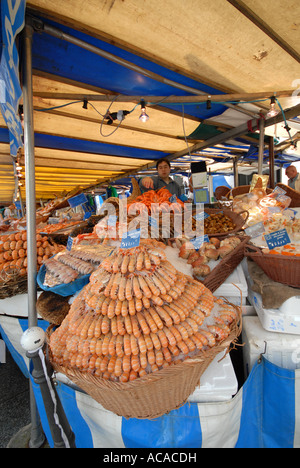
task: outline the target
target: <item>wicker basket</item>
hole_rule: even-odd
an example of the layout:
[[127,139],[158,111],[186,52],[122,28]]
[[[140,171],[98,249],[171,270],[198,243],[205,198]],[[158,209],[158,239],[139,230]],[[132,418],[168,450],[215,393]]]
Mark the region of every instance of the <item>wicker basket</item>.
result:
[[38,314],[46,321],[52,324],[59,326],[62,322],[68,313],[70,308],[69,300],[71,296],[65,297],[61,296],[50,291],[43,291],[40,295],[37,300],[36,306]]
[[251,244],[247,244],[245,247],[245,255],[253,260],[264,272],[268,277],[274,281],[294,287],[300,288],[300,258],[298,257],[286,256],[278,254],[271,254],[263,253],[261,249]]
[[20,294],[26,293],[28,288],[27,279],[27,275],[20,275],[19,270],[14,268],[7,268],[1,271],[0,278],[0,299],[4,299],[10,297]]
[[228,350],[231,344],[235,342],[241,332],[241,326],[235,325],[227,339],[213,348],[200,354],[196,357],[187,359],[185,361],[126,383],[112,382],[88,373],[83,373],[77,370],[71,370],[52,362],[53,369],[66,375],[75,384],[108,410],[120,416],[127,418],[150,419],[156,418],[182,406],[198,385],[202,374],[217,355],[223,350]]
[[[232,230],[227,232],[221,232],[213,234],[208,234],[209,237],[213,237],[222,238],[226,237],[229,235],[235,234],[240,231],[241,231],[247,220],[249,216],[249,212],[245,210],[239,213],[237,213],[229,209],[223,209],[205,208],[205,212],[209,215],[223,213],[224,215],[229,217],[233,222],[235,226],[236,227]],[[245,217],[242,215],[245,214]]]
[[216,291],[233,272],[243,259],[245,255],[245,247],[249,241],[250,237],[248,236],[236,236],[241,239],[241,243],[229,254],[221,260],[218,264],[204,280],[203,283],[212,293]]

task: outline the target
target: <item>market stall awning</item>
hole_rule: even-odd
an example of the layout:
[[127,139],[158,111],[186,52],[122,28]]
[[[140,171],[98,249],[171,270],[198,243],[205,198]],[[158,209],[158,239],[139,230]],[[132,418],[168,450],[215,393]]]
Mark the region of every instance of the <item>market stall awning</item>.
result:
[[[219,142],[213,144],[213,135],[219,135],[232,145],[229,157],[236,154],[240,144],[249,147],[253,142],[253,135],[248,130],[233,138],[226,138],[227,132],[267,113],[270,106],[270,99],[275,93],[283,110],[299,106],[300,30],[295,18],[300,15],[300,6],[294,2],[252,0],[245,5],[242,1],[206,0],[181,2],[177,0],[142,2],[135,0],[128,2],[113,1],[84,3],[73,0],[47,2],[43,0],[26,1],[26,13],[34,28],[32,53],[33,67],[33,95],[36,180],[36,200],[51,198],[78,185],[82,187],[126,177],[152,165],[157,160],[165,156],[173,160],[183,153],[196,156],[195,143],[212,142],[211,147],[218,148]],[[11,202],[15,187],[15,179],[10,154],[9,137],[6,120],[0,115],[1,186],[0,202]],[[290,131],[286,132],[284,121],[265,130],[266,134],[279,135],[288,142],[299,131],[290,124],[299,112],[295,111],[288,120]],[[141,97],[145,99],[149,121],[139,121]],[[128,111],[124,120],[120,120],[120,110]],[[111,122],[106,116],[108,109],[115,119]],[[21,166],[24,159],[23,148],[19,153]],[[20,53],[22,36],[18,36]],[[23,183],[21,193],[25,196]]]

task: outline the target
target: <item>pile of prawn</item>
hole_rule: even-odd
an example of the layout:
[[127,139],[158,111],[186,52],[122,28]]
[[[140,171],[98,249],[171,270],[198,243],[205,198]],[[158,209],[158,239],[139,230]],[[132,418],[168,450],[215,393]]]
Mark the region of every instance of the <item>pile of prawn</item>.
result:
[[159,211],[169,211],[171,204],[174,211],[178,206],[179,212],[181,207],[185,205],[180,199],[175,196],[177,202],[173,203],[169,200],[173,195],[164,187],[158,190],[150,190],[144,193],[136,198],[131,202],[127,206],[128,212],[130,212],[130,206],[141,211],[144,209],[148,211],[148,214],[154,213],[156,208]]
[[50,346],[53,362],[70,369],[77,369],[112,381],[127,382],[175,364],[219,344],[229,336],[232,324],[239,319],[237,309],[217,298],[200,282],[178,271],[167,259],[164,250],[166,245],[153,240],[143,240],[138,247],[130,249],[116,249],[114,254],[104,260],[99,267],[90,275],[90,281],[80,292],[73,302],[69,312],[59,328],[52,333],[50,339]]

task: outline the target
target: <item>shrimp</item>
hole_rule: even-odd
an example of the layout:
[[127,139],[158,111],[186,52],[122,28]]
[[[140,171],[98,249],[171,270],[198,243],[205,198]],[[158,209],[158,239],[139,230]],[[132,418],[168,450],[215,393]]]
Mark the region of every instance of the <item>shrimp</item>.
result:
[[119,335],[125,335],[126,332],[124,324],[124,318],[120,315],[116,317],[117,323],[117,331]]
[[132,293],[132,291],[133,281],[131,276],[128,276],[126,281],[125,294],[126,300],[131,300],[133,296]]
[[124,372],[130,372],[131,366],[131,356],[129,355],[125,355],[122,362],[122,367]]
[[132,331],[133,331],[134,336],[138,338],[141,334],[140,328],[139,327],[139,323],[137,318],[134,314],[134,316],[131,316]]
[[123,383],[128,382],[129,378],[129,372],[123,372],[119,379],[119,381]]
[[202,329],[201,329],[199,333],[198,331],[196,335],[201,341],[201,337],[203,337],[202,340],[204,337],[204,344],[210,347],[211,347],[215,346],[216,342],[214,335],[209,331]]
[[145,251],[144,256],[144,262],[146,270],[150,270],[152,268],[151,261],[149,256]]
[[184,326],[187,322],[190,325],[194,333],[196,333],[198,330],[198,326],[197,322],[190,317],[187,317],[185,321],[183,322]]
[[189,337],[188,334],[188,333],[185,327],[181,324],[177,324],[173,326],[178,330],[181,335],[183,340],[185,340]]
[[104,301],[102,303],[101,309],[101,313],[104,315],[106,315],[108,311],[108,307],[111,300],[111,298],[109,297],[105,297]]
[[132,334],[132,327],[131,318],[128,314],[126,317],[125,315],[124,323],[126,331],[128,334]]
[[172,361],[172,355],[169,349],[164,347],[163,349],[162,347],[162,353],[164,358],[167,363],[168,361],[168,363]]
[[[167,347],[168,345],[168,340],[166,335],[164,331],[162,330],[158,330],[157,334],[159,338],[161,345],[161,347]],[[154,344],[155,348],[157,347]]]
[[151,280],[148,276],[145,276],[145,280],[148,286],[151,291],[151,292],[154,296],[158,296],[160,295],[160,291],[157,287]]
[[145,319],[146,320],[151,332],[156,333],[158,329],[157,326],[154,321],[151,315],[148,311],[144,311],[144,315]]
[[111,326],[110,321],[107,316],[104,316],[101,324],[101,331],[104,335],[108,333],[110,330]]
[[116,337],[117,339],[116,335],[112,335],[112,336],[109,342],[108,349],[110,355],[113,356],[116,354]]
[[112,336],[110,332],[109,334],[105,335],[105,336],[102,343],[102,351],[103,355],[108,355],[109,353],[109,343]]
[[220,326],[214,325],[213,326],[209,326],[207,327],[210,332],[214,335],[217,341],[219,341],[223,340],[229,336],[230,330],[227,326],[223,326],[219,325]]
[[112,286],[114,282],[115,276],[115,274],[112,274],[110,280],[109,280],[107,285],[104,290],[103,293],[106,297],[110,295],[110,293]]
[[158,296],[154,296],[154,294],[151,298],[151,299],[154,304],[162,306],[164,302],[162,298]]
[[171,346],[175,346],[176,344],[176,339],[172,332],[171,332],[169,328],[164,327],[163,331],[168,340],[168,341]]
[[147,348],[144,337],[142,336],[144,335],[140,335],[137,339],[140,352],[140,353],[145,354],[147,352]]
[[145,334],[147,335],[144,335],[145,345],[146,343],[147,350],[152,350],[153,348],[153,343],[149,335]]
[[131,358],[131,368],[136,372],[138,371],[140,367],[140,363],[139,356],[137,355],[132,355]]
[[155,308],[157,312],[163,321],[166,323],[167,327],[171,327],[173,323],[172,319],[166,310],[159,306],[156,306]]
[[136,270],[140,271],[140,269],[141,271],[143,266],[144,260],[144,252],[142,251],[140,251],[137,256],[136,265]]
[[155,284],[159,289],[161,293],[162,294],[166,294],[170,287],[169,283],[167,283],[166,281],[165,286],[159,278],[155,273],[153,273],[152,278],[152,279]]
[[[123,257],[122,254],[118,254],[115,258],[113,263],[112,265],[112,269],[113,273],[118,273],[121,265],[123,261]],[[102,264],[103,266],[103,261]]]
[[99,356],[101,356],[103,354],[102,351],[102,347],[103,339],[98,339],[96,344],[95,353]]
[[130,257],[129,255],[124,255],[121,265],[121,273],[123,274],[127,273]]
[[117,321],[116,317],[114,317],[109,321],[111,322],[108,322],[110,326],[110,328],[112,335],[118,335]]
[[189,353],[189,349],[185,342],[183,340],[178,342],[177,341],[177,346],[183,354],[187,354]]
[[199,350],[203,348],[203,343],[196,335],[192,335],[190,338],[194,343]]
[[168,306],[169,308],[174,310],[179,316],[181,321],[185,320],[186,316],[185,312],[184,311],[179,305],[178,303],[170,303],[172,304],[168,304]]
[[151,331],[143,315],[139,311],[136,315],[138,322],[141,328],[144,335],[148,335],[150,332]]
[[154,309],[155,308],[150,307],[148,310],[152,318],[158,329],[162,329],[164,326],[164,325],[159,315]]
[[139,299],[141,299],[143,296],[143,294],[140,287],[139,281],[137,277],[138,276],[134,276],[132,282],[132,286],[134,295]]
[[115,355],[113,357],[112,355],[108,363],[107,368],[108,371],[111,375],[113,373],[115,368],[116,360],[117,359]]
[[130,336],[129,334],[125,334],[124,337],[123,345],[124,347],[124,352],[125,356],[130,355],[131,353],[131,347]]
[[119,315],[121,314],[122,302],[124,301],[117,300],[115,306],[115,311],[114,309],[115,315]]
[[112,299],[111,300],[109,303],[107,313],[107,317],[110,318],[114,317],[115,315],[116,300]]
[[142,310],[143,306],[143,301],[141,299],[135,298],[135,308],[136,312],[138,312]]
[[146,281],[144,279],[140,274],[138,277],[139,284],[143,294],[148,298],[150,299],[152,295],[151,291],[147,285]]
[[169,314],[175,324],[177,324],[181,322],[181,318],[179,314],[172,308],[167,306],[168,305],[164,305],[163,307],[165,311]]
[[156,365],[159,367],[161,367],[164,361],[164,357],[162,351],[160,350],[155,350],[155,357]]
[[158,336],[158,334],[154,333],[150,333],[150,335],[153,345],[155,349],[161,349],[161,344],[160,340]]
[[151,306],[150,300],[145,296],[143,296],[142,300],[142,304],[145,309],[149,309]]
[[121,315],[124,317],[128,315],[128,302],[129,301],[125,300],[121,302]]
[[117,335],[116,340],[116,352],[117,356],[122,358],[124,355],[123,343],[123,339],[124,339],[122,335]]
[[114,281],[111,288],[110,293],[110,297],[113,299],[117,299],[117,296],[119,285],[121,281],[122,276],[120,272],[116,273],[116,274],[114,278]]
[[153,350],[149,350],[147,353],[147,359],[149,364],[152,365],[155,363],[155,352]]
[[121,301],[125,300],[125,291],[127,279],[125,276],[122,276],[120,281],[118,293],[118,299]]
[[122,359],[121,357],[117,357],[115,362],[114,373],[117,376],[115,377],[120,377],[122,373]]
[[133,299],[129,301],[128,300],[128,304],[129,314],[132,316],[136,314],[135,303],[134,299]]
[[131,274],[132,273],[135,271],[136,258],[136,255],[134,254],[130,254],[130,258],[128,266],[128,270]]
[[132,334],[131,336],[130,334],[130,339],[131,353],[135,355],[139,354],[139,348],[137,338]]

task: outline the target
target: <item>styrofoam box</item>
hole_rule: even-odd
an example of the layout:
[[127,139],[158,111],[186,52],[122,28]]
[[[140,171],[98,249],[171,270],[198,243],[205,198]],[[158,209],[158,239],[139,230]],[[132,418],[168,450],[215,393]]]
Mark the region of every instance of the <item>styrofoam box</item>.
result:
[[300,297],[299,296],[291,298],[284,302],[280,308],[276,309],[267,309],[263,307],[262,297],[260,293],[256,292],[249,288],[248,298],[250,303],[253,305],[264,329],[274,332],[281,333],[286,333],[300,335],[300,304],[296,308],[294,304],[300,303]]
[[[248,287],[244,272],[241,263],[218,289],[214,293],[214,297],[227,297],[228,301],[236,305],[246,305],[246,300],[248,293]],[[242,298],[240,297],[242,293]]]
[[243,318],[242,340],[243,342],[243,356],[245,377],[247,377],[256,361],[260,358],[262,353],[266,359],[277,366],[292,370],[300,367],[300,337],[290,334],[283,334],[267,331],[262,327],[259,317],[248,316]]
[[224,350],[215,357],[215,358],[202,375],[200,381],[200,386],[196,387],[195,391],[189,396],[188,401],[191,402],[201,403],[226,401],[231,399],[236,393],[238,388],[238,384],[234,369],[231,360],[229,353],[224,358]]

